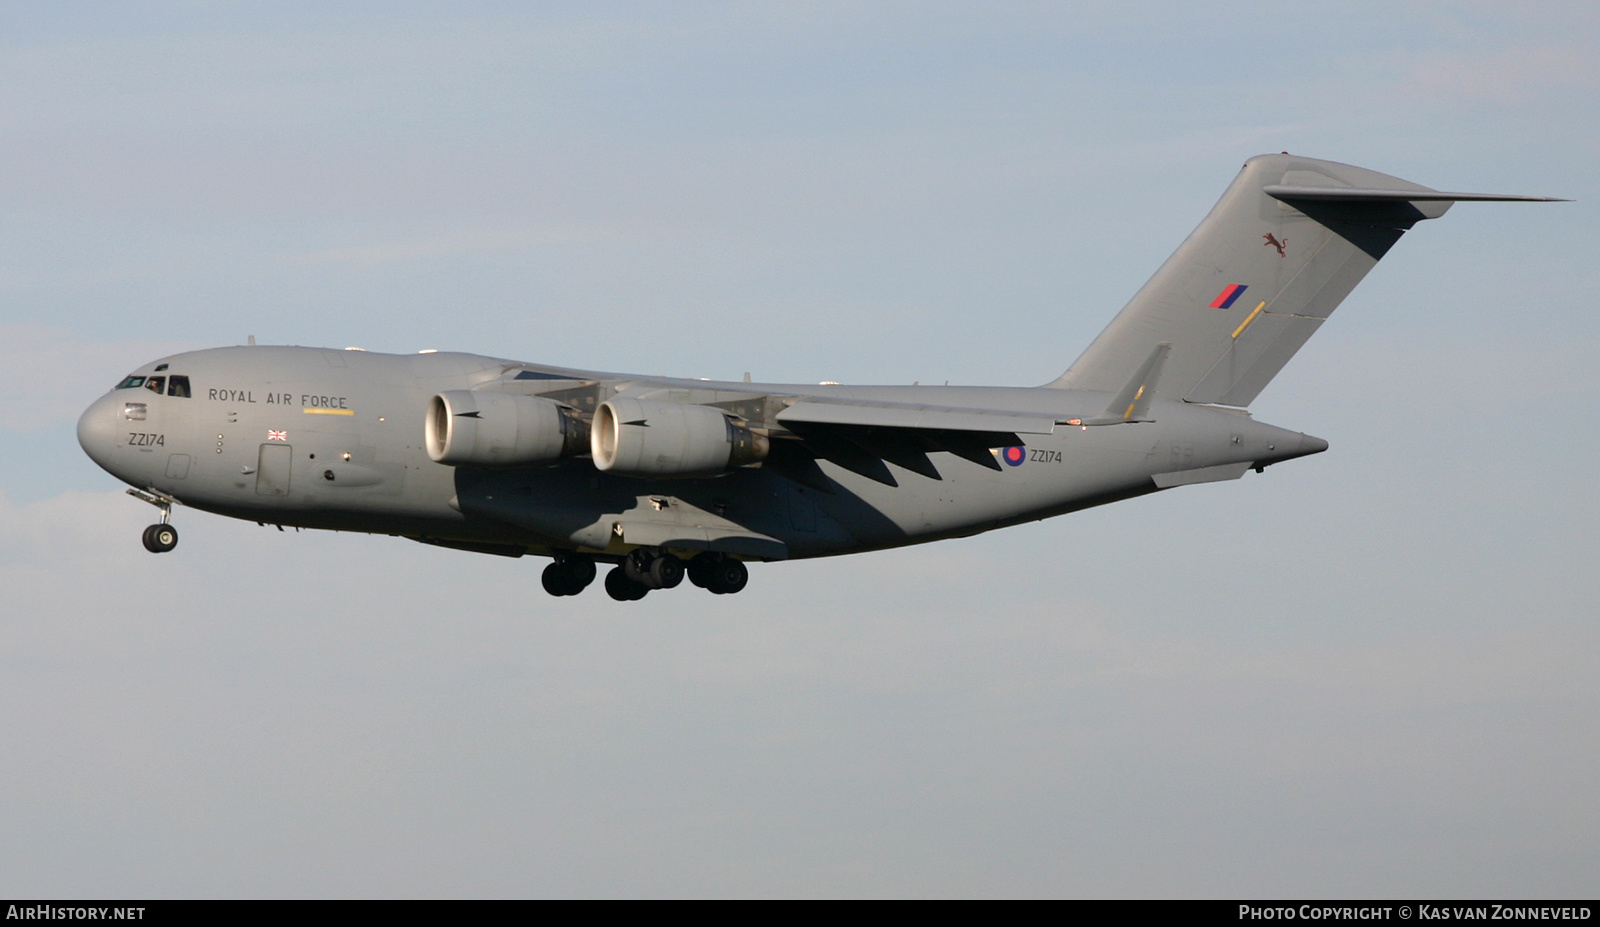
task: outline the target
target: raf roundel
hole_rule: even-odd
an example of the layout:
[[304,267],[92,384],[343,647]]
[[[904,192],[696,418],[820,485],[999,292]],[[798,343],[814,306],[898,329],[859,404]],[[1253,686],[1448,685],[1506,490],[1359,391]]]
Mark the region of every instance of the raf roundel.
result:
[[1012,446],[1001,449],[1000,455],[1003,461],[1008,465],[1014,467],[1020,466],[1026,460],[1026,449],[1020,446]]

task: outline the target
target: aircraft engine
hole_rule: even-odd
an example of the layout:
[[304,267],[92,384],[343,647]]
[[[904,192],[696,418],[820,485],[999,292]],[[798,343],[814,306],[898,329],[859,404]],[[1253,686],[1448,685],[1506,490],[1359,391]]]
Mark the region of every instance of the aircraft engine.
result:
[[623,397],[603,402],[596,411],[590,439],[593,460],[598,469],[626,476],[649,477],[696,477],[713,476],[765,458],[770,447],[768,437],[754,433],[717,408],[686,403],[640,400]]
[[430,457],[437,462],[454,466],[513,466],[546,463],[584,452],[588,446],[587,426],[574,410],[548,399],[501,393],[452,389],[431,398],[425,420],[425,444]]

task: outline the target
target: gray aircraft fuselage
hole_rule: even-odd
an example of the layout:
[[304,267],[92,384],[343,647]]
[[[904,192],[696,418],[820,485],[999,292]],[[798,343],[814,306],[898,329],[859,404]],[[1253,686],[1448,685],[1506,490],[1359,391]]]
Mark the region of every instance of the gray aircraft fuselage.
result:
[[635,599],[688,578],[715,593],[738,592],[748,578],[744,563],[846,554],[969,535],[1188,484],[1224,480],[1328,448],[1324,440],[1254,421],[1245,408],[1407,230],[1463,201],[1538,198],[1441,192],[1366,169],[1285,154],[1252,157],[1209,215],[1060,378],[1037,388],[762,384],[662,378],[559,368],[461,353],[388,354],[300,347],[230,347],[174,355],[145,365],[92,405],[78,423],[79,442],[92,459],[162,511],[162,522],[145,530],[145,547],[163,553],[178,542],[169,514],[175,504],[272,525],[382,533],[488,554],[549,556],[544,585],[553,595],[576,595],[596,577],[596,562],[617,564],[604,584],[614,599]]
[[[141,385],[111,391],[86,410],[79,424],[80,443],[97,464],[132,486],[162,494],[193,508],[263,523],[516,546],[541,555],[575,547],[573,539],[518,526],[518,509],[567,511],[603,532],[584,551],[622,553],[629,545],[614,542],[613,522],[675,525],[686,511],[715,517],[784,543],[787,559],[844,554],[972,534],[1156,491],[1156,475],[1198,472],[1210,479],[1235,478],[1249,468],[1324,450],[1325,441],[1253,421],[1244,414],[1175,402],[1156,402],[1152,421],[1108,427],[1064,426],[1051,435],[1033,435],[997,470],[945,453],[930,454],[938,480],[892,465],[895,487],[819,460],[831,487],[813,488],[750,465],[710,478],[648,479],[601,474],[585,456],[529,469],[452,467],[432,461],[424,448],[424,416],[430,397],[447,390],[565,390],[584,382],[596,397],[679,393],[684,401],[732,402],[812,395],[1007,411],[1030,409],[1064,420],[1092,417],[1107,405],[1110,394],[1039,388],[768,385],[557,371],[564,379],[516,380],[505,375],[555,370],[458,352],[399,355],[311,348],[258,346],[210,349],[163,358],[135,371],[133,377],[188,377],[189,397],[156,395]],[[142,421],[127,418],[129,402],[144,404]],[[273,455],[284,457],[285,466],[273,472]]]

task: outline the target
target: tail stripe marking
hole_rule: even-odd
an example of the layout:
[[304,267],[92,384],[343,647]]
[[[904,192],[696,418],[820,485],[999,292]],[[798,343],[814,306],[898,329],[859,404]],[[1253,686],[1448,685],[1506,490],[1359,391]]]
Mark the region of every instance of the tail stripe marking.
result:
[[1228,309],[1232,306],[1248,287],[1247,285],[1231,284],[1222,290],[1207,308],[1213,308]]

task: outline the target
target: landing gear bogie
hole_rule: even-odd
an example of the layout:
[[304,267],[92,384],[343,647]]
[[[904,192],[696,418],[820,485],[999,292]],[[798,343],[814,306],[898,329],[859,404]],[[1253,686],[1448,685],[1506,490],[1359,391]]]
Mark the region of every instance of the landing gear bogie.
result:
[[597,571],[594,561],[588,557],[576,555],[561,555],[554,560],[544,569],[541,579],[544,589],[553,596],[568,596],[580,594],[595,578]]
[[647,586],[629,577],[625,566],[617,566],[607,573],[604,584],[607,592],[615,601],[636,601],[643,598],[650,590]]
[[681,584],[685,574],[685,566],[682,560],[669,553],[643,548],[635,548],[624,560],[621,567],[627,579],[648,589],[669,589]]
[[739,593],[748,583],[748,571],[743,562],[732,559],[722,559],[714,568],[707,587],[712,593],[720,595]]
[[649,570],[649,577],[653,586],[660,589],[668,589],[673,588],[680,584],[684,578],[685,568],[683,561],[671,554],[663,554],[652,561]]
[[743,562],[717,554],[703,553],[690,560],[687,569],[688,577],[693,584],[719,595],[736,593],[742,590],[748,582],[748,571]]

